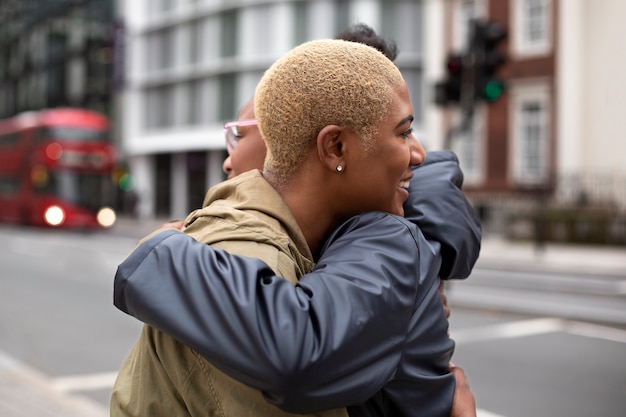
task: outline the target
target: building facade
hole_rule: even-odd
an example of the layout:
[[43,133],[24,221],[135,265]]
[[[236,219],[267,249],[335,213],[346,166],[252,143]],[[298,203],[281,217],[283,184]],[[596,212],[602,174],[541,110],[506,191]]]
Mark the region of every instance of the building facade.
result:
[[29,0],[3,0],[0,4],[0,118],[10,117],[21,112],[46,108],[67,106],[86,108],[102,112],[110,116],[112,112],[113,95],[112,74],[113,50],[113,0],[49,0],[45,1]]
[[137,0],[119,3],[119,20],[124,21],[125,44],[124,89],[120,96],[118,119],[122,124],[123,145],[121,149],[134,179],[140,217],[180,218],[200,206],[207,188],[223,180],[222,163],[226,155],[222,127],[224,122],[236,119],[238,108],[253,96],[256,85],[264,72],[274,61],[291,48],[308,40],[334,37],[356,22],[366,23],[386,38],[396,40],[400,53],[396,61],[409,85],[416,119],[415,126],[418,133],[424,126],[424,109],[428,101],[424,86],[423,65],[423,5],[421,1],[323,0],[308,1],[276,0],[223,1],[219,0]]
[[[626,203],[626,125],[622,120],[626,110],[626,84],[617,82],[613,71],[626,63],[626,54],[618,52],[618,47],[626,38],[626,32],[617,17],[626,12],[626,3],[613,0],[446,0],[439,3],[444,51],[466,49],[471,19],[479,18],[497,22],[506,28],[507,36],[500,47],[507,59],[498,74],[505,84],[504,94],[494,102],[476,104],[471,127],[456,137],[451,146],[459,154],[466,177],[465,189],[483,215],[488,230],[526,237],[537,233],[537,221],[545,221],[539,228],[556,240],[623,241]],[[441,122],[444,132],[454,127],[460,116],[458,108],[449,108],[443,111]]]

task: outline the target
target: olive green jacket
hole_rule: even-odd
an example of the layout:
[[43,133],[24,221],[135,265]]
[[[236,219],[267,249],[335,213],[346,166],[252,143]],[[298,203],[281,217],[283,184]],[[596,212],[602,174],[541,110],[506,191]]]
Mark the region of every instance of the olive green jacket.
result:
[[[168,335],[145,324],[138,341],[122,366],[114,386],[111,402],[111,416],[171,417],[176,416],[283,416],[290,415],[267,403],[260,392],[236,381],[212,365],[194,350],[178,342]],[[266,182],[258,171],[252,171],[209,189],[202,208],[191,213],[185,221],[185,232],[202,242],[229,252],[258,258],[268,264],[276,274],[294,283],[314,267],[310,251],[298,225],[278,193]],[[328,417],[348,415],[345,409],[336,409],[315,415]],[[215,320],[228,320],[228,317],[215,317]]]

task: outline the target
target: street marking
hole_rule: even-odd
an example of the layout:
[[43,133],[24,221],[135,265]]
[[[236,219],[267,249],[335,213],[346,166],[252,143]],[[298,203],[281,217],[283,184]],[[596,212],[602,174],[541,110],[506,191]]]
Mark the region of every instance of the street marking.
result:
[[118,373],[119,372],[107,372],[105,373],[99,373],[80,375],[74,375],[59,377],[52,379],[52,384],[55,389],[62,392],[88,391],[93,390],[108,389],[113,386]]
[[585,322],[570,321],[566,323],[565,329],[568,333],[581,336],[611,341],[626,344],[626,330],[623,330],[601,325],[585,323]]
[[480,409],[477,409],[477,417],[505,417],[499,414],[492,413],[488,411]]
[[19,361],[6,353],[0,350],[0,369],[13,370],[20,368],[21,364]]
[[475,328],[462,329],[451,332],[451,337],[459,344],[485,341],[486,340],[523,337],[560,331],[564,328],[563,320],[554,318],[537,319],[504,323],[500,323],[492,325]]
[[554,318],[541,318],[514,322],[500,323],[488,326],[484,326],[477,328],[470,328],[462,329],[451,332],[451,336],[457,344],[471,343],[496,339],[515,338],[557,332],[563,332],[579,336],[598,339],[626,344],[626,330],[619,329],[602,325]]

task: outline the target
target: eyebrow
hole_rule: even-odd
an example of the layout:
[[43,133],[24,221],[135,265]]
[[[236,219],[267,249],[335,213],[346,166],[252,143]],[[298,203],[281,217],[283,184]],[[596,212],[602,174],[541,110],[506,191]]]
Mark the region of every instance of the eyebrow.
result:
[[396,128],[397,128],[408,122],[412,123],[414,119],[414,116],[412,115],[410,115],[404,118],[397,124]]

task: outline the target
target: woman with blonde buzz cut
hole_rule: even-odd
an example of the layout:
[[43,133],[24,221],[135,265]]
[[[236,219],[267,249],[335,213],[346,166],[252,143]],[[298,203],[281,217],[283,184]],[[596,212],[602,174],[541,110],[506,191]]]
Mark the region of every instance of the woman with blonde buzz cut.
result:
[[285,56],[268,70],[256,89],[255,112],[259,129],[268,149],[265,170],[272,173],[278,182],[283,181],[295,171],[314,144],[318,132],[328,125],[343,126],[359,134],[363,150],[368,151],[372,145],[375,128],[393,109],[391,105],[400,92],[407,93],[405,83],[399,70],[381,53],[361,44],[347,54],[335,45],[347,42],[335,40],[327,42],[314,42],[305,45],[307,54],[299,54],[299,47]]
[[[347,405],[358,415],[377,415],[377,409],[399,410],[399,416],[414,405],[398,402],[399,397],[421,401],[430,415],[451,415],[456,381],[448,366],[454,343],[447,337],[447,323],[438,293],[438,273],[442,261],[415,226],[402,218],[414,167],[424,161],[425,151],[412,134],[412,108],[407,87],[397,67],[377,50],[354,42],[325,40],[302,43],[272,65],[260,82],[254,98],[256,118],[269,152],[263,170],[247,172],[209,189],[202,207],[185,218],[185,234],[218,250],[262,260],[267,266],[263,279],[238,281],[234,303],[248,306],[276,284],[283,284],[280,293],[286,296],[301,277],[313,270],[327,241],[342,241],[333,231],[338,228],[357,229],[376,222],[391,247],[393,259],[378,257],[375,245],[366,251],[380,261],[381,275],[391,267],[398,278],[394,285],[369,286],[381,299],[370,307],[380,314],[370,315],[344,308],[350,304],[350,290],[333,294],[335,302],[329,311],[318,311],[313,321],[299,322],[299,314],[307,311],[307,298],[313,294],[305,289],[295,310],[285,310],[280,302],[262,305],[265,315],[245,318],[246,325],[228,333],[228,343],[249,357],[258,347],[250,340],[263,340],[264,347],[277,353],[266,359],[269,363],[252,366],[298,370],[297,374],[282,374],[279,391],[270,391],[262,377],[250,379],[251,370],[230,367],[228,346],[209,361],[192,348],[150,325],[145,325],[138,341],[120,371],[113,390],[111,416],[265,416],[302,415],[304,411],[286,399],[292,387],[304,387],[312,397],[303,407],[310,416],[347,416]],[[362,369],[380,360],[386,372],[368,375],[372,382],[358,377],[360,401],[366,407],[359,410],[358,404],[342,404],[332,397],[317,402],[338,387],[353,391],[339,368],[314,369],[322,346],[334,347],[341,355],[340,338],[357,335],[361,326],[378,328],[377,336],[386,342],[360,359]],[[424,339],[427,356],[422,358],[418,332],[406,336],[406,330],[417,317],[412,315],[415,300],[426,297],[433,302],[423,308],[435,312],[425,328],[431,333]],[[148,236],[149,247],[138,255],[154,252],[168,239],[183,247],[191,239],[172,229]],[[274,330],[292,328],[302,343],[297,351],[281,351],[284,342]],[[338,319],[347,334],[309,332],[307,328]],[[213,320],[227,324],[250,312],[227,308]],[[340,266],[363,264],[363,246],[354,247],[354,259]],[[208,326],[198,335],[198,339],[224,340]],[[138,265],[126,264],[117,270],[130,281]],[[180,287],[192,289],[197,275],[189,272]],[[155,280],[168,255],[156,257]],[[398,297],[399,304],[382,311],[388,297]],[[198,262],[181,265],[188,272],[206,266]],[[222,292],[217,284],[214,302],[233,293]],[[375,325],[389,322],[387,313],[399,318],[390,326]],[[416,384],[409,382],[415,370],[420,377]],[[385,358],[385,352],[393,347],[394,355]],[[337,404],[333,410],[319,404]]]

